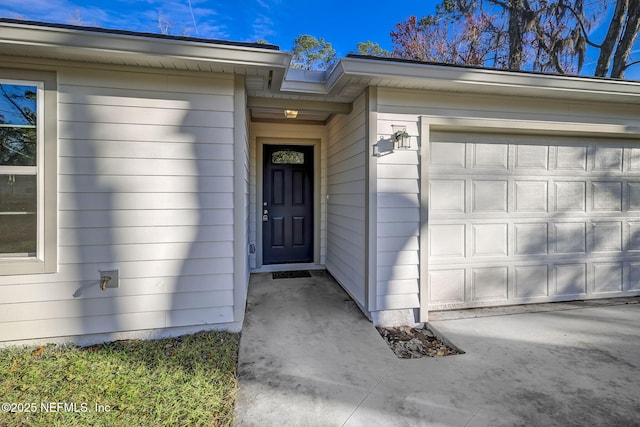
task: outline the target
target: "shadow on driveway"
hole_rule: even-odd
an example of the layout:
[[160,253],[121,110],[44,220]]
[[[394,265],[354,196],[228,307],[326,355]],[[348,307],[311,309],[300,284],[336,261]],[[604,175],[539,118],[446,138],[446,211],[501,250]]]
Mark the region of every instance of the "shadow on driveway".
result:
[[241,338],[238,371],[240,387],[236,409],[236,424],[243,426],[301,425],[308,426],[471,426],[491,425],[624,426],[639,425],[640,367],[640,305],[636,299],[625,305],[605,305],[565,310],[435,321],[436,329],[467,354],[454,356],[405,360],[397,359],[359,309],[326,272],[317,271],[309,278],[272,280],[270,273],[253,274],[251,278],[245,324]]

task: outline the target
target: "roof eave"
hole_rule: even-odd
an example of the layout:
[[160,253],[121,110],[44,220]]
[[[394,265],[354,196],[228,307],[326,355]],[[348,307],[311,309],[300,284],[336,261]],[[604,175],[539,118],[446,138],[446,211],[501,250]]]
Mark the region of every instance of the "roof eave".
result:
[[52,59],[67,58],[76,56],[83,61],[94,59],[101,62],[112,59],[116,62],[121,61],[123,57],[145,59],[171,58],[176,61],[214,62],[221,64],[228,64],[288,68],[291,54],[273,49],[238,45],[209,43],[202,41],[165,38],[146,37],[142,35],[92,31],[66,27],[42,26],[12,22],[0,22],[0,29],[3,35],[0,41],[0,53],[3,53],[3,46],[20,47],[23,54]]
[[345,58],[340,61],[342,68],[342,76],[356,76],[379,80],[399,80],[415,82],[417,86],[435,90],[502,95],[532,96],[546,98],[585,100],[595,100],[629,103],[640,103],[640,82],[620,80],[610,80],[568,76],[525,73],[487,69],[479,69],[451,66],[387,61],[359,58]]

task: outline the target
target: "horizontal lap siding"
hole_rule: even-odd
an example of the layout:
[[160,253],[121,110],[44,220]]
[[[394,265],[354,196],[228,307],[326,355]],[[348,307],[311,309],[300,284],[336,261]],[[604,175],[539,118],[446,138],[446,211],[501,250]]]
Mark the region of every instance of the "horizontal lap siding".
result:
[[361,306],[365,306],[365,176],[366,149],[365,134],[365,99],[364,94],[355,101],[352,113],[347,116],[335,116],[328,125],[327,172],[327,246],[326,267],[336,279]]
[[[377,159],[377,276],[376,297],[378,310],[411,309],[419,307],[419,249],[418,244],[420,221],[419,188],[419,162],[417,140],[417,122],[399,120],[384,113],[379,107],[377,130],[379,137],[387,138],[393,133],[392,125],[405,125],[411,137],[411,148],[407,150],[396,150]],[[379,103],[385,99],[379,95]]]
[[[79,335],[234,322],[233,265],[234,210],[233,193],[233,109],[234,77],[221,76],[171,75],[118,71],[61,69],[59,73],[59,268],[56,274],[42,275],[0,276],[0,341]],[[98,286],[99,269],[120,269],[120,288],[101,292]]]

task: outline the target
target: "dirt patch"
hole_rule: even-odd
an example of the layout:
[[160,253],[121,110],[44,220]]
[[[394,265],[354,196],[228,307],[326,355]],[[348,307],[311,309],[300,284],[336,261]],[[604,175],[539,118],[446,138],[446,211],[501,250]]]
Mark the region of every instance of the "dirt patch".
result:
[[382,337],[397,357],[404,359],[409,359],[427,357],[448,356],[465,353],[458,349],[445,343],[441,340],[429,329],[426,327],[389,327],[385,328],[381,327],[376,328]]

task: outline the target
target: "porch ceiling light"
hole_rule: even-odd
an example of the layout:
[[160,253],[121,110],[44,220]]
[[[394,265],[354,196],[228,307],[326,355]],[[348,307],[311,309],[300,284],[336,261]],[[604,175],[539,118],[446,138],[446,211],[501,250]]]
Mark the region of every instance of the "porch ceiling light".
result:
[[406,126],[396,125],[392,125],[393,134],[392,134],[391,138],[394,144],[394,148],[399,149],[406,149],[410,148],[409,135],[406,131]]
[[293,119],[297,118],[298,112],[298,110],[284,110],[284,114],[287,119]]

